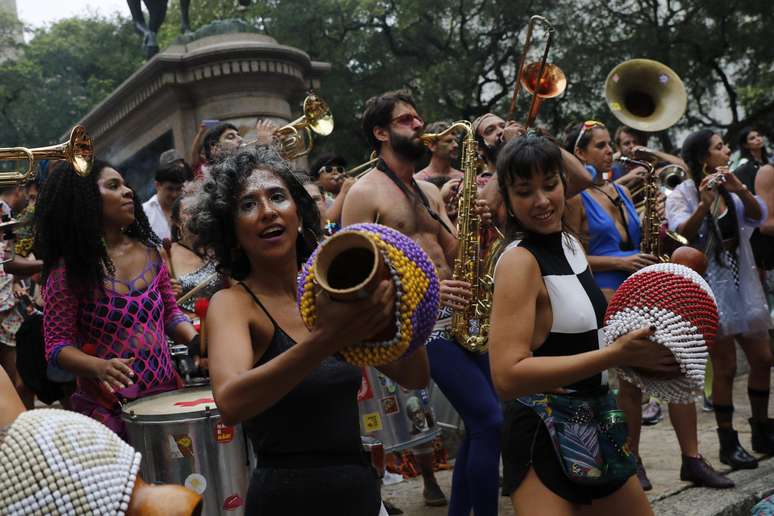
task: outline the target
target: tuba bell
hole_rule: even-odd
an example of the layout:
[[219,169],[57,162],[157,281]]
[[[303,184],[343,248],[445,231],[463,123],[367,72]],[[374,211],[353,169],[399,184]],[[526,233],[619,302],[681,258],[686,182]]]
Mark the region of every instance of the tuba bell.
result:
[[644,132],[657,132],[672,126],[683,116],[687,105],[687,95],[685,87],[679,76],[669,67],[657,61],[646,59],[632,59],[619,64],[609,73],[605,83],[605,98],[614,116],[625,125]]
[[26,182],[34,178],[35,174],[35,165],[42,160],[67,160],[78,175],[85,177],[90,173],[94,158],[93,142],[83,126],[76,125],[71,131],[68,141],[52,146],[37,148],[16,147],[6,148],[0,148],[0,161],[6,161],[27,162],[23,168],[18,167],[14,170],[0,172],[0,186],[8,186]]

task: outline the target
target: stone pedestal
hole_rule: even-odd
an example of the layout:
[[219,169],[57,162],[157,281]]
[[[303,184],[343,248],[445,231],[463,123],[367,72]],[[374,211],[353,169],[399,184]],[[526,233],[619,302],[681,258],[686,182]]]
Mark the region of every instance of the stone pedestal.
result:
[[129,179],[144,198],[149,193],[160,153],[173,147],[190,162],[192,144],[201,120],[214,119],[230,122],[239,127],[247,138],[251,138],[257,118],[267,118],[283,124],[300,115],[302,99],[310,88],[318,89],[320,77],[331,68],[328,63],[312,61],[302,50],[280,44],[272,38],[261,34],[246,32],[231,32],[200,37],[187,42],[175,43],[146,63],[79,122],[85,126],[93,138],[98,156],[125,170]]

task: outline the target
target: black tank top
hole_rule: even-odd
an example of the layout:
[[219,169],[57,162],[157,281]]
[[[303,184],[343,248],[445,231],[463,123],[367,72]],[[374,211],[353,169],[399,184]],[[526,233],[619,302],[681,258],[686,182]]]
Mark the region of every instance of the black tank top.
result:
[[[328,357],[277,403],[261,413],[244,421],[243,426],[254,447],[259,466],[278,467],[309,467],[348,464],[362,464],[364,460],[361,450],[357,401],[357,395],[361,382],[361,370],[337,357]],[[269,318],[274,326],[274,333],[269,347],[256,363],[256,367],[268,362],[292,347],[295,343],[279,326],[257,297],[244,283],[240,283]]]

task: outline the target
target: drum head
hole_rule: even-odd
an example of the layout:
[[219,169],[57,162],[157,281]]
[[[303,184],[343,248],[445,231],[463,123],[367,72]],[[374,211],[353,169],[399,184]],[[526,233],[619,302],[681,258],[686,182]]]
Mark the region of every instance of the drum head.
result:
[[159,420],[163,419],[174,420],[191,417],[202,417],[219,413],[210,387],[195,387],[187,388],[146,397],[127,404],[122,409],[124,418],[131,420]]

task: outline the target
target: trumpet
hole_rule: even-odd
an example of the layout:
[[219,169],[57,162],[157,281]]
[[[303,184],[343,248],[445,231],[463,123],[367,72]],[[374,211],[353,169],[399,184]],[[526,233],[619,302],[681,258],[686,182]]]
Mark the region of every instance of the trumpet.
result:
[[10,186],[29,181],[35,177],[35,165],[42,160],[65,160],[70,163],[76,173],[83,177],[89,175],[94,159],[94,151],[92,141],[90,137],[83,126],[76,125],[71,131],[68,141],[52,146],[37,148],[16,147],[6,148],[0,148],[0,161],[26,161],[26,167],[13,170],[0,172],[0,186]]
[[[327,136],[334,130],[334,120],[328,104],[321,98],[311,93],[305,99],[303,103],[303,115],[290,123],[275,130],[273,136],[279,142],[280,152],[286,160],[293,160],[309,154],[313,148],[313,135]],[[242,144],[243,147],[255,144],[258,140],[253,140]]]
[[[564,72],[557,66],[547,62],[548,53],[552,42],[555,30],[552,24],[544,17],[536,15],[530,18],[524,47],[522,53],[508,115],[508,121],[513,120],[517,100],[522,87],[533,96],[525,124],[524,129],[528,129],[534,122],[538,114],[542,100],[556,97],[562,94],[566,88],[567,82]],[[543,24],[547,29],[547,38],[541,60],[525,66],[526,57],[531,44],[533,28],[538,23]]]

